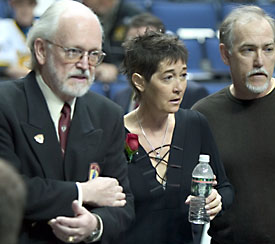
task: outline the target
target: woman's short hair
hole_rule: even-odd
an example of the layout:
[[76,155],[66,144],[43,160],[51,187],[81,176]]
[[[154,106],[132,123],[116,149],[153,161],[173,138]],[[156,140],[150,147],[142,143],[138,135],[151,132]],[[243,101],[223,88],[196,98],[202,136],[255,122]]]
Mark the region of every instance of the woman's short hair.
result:
[[172,63],[180,60],[184,63],[187,63],[188,53],[186,48],[181,40],[175,35],[165,34],[158,32],[151,31],[147,31],[144,35],[138,36],[123,43],[123,47],[125,48],[125,55],[124,60],[122,66],[122,71],[127,77],[134,89],[136,94],[136,98],[139,99],[140,97],[140,93],[135,87],[132,82],[132,76],[135,72],[143,76],[146,82],[150,82],[152,75],[158,70],[160,62],[166,60]]

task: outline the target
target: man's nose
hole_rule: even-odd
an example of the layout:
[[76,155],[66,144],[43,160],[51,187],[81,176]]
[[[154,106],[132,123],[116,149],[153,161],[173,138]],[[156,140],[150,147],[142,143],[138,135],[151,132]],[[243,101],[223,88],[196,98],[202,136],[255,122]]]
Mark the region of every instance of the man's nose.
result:
[[254,61],[254,65],[257,67],[262,67],[263,65],[263,55],[264,55],[262,50],[258,50],[256,53],[256,55]]
[[77,63],[77,67],[81,68],[81,69],[85,70],[89,69],[89,58],[88,53],[84,53]]

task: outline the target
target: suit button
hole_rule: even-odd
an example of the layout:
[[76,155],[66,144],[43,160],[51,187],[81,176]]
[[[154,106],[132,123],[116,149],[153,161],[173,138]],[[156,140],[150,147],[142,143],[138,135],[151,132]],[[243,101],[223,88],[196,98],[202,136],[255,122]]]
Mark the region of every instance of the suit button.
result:
[[37,222],[34,222],[31,224],[32,228],[34,228],[37,224]]

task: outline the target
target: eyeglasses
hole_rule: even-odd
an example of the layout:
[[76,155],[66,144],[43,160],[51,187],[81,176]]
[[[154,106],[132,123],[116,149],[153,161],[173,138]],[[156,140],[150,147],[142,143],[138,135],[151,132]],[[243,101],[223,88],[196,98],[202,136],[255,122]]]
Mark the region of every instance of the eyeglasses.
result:
[[104,52],[100,51],[85,51],[81,49],[77,48],[69,47],[64,47],[48,40],[45,40],[52,45],[56,46],[64,50],[64,58],[67,62],[71,63],[75,63],[80,61],[87,53],[88,57],[88,61],[89,65],[94,66],[96,66],[100,64],[103,60],[106,55]]

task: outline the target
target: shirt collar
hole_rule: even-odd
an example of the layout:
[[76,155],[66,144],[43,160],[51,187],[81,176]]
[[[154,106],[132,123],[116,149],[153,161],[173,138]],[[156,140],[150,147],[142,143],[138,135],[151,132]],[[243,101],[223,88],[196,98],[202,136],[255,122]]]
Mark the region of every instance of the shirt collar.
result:
[[[63,107],[64,103],[50,88],[44,81],[40,73],[38,72],[36,72],[36,79],[39,86],[45,99],[51,116],[53,120],[54,121],[58,120],[60,116],[61,111]],[[72,119],[74,111],[75,106],[76,98],[75,98],[71,101],[67,103],[71,106],[71,119]]]

